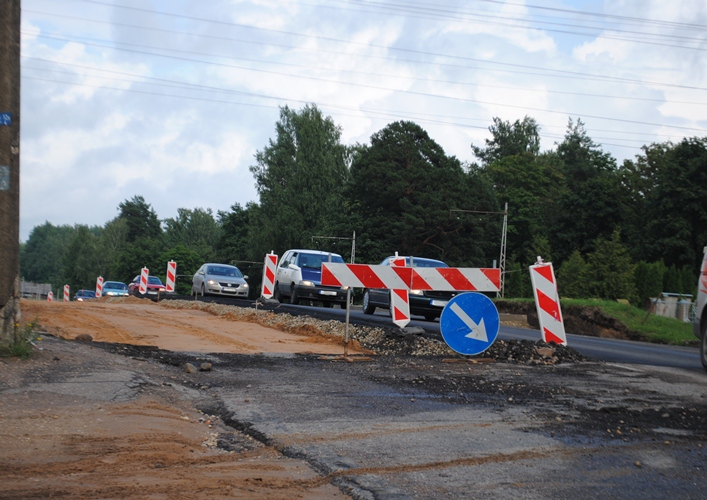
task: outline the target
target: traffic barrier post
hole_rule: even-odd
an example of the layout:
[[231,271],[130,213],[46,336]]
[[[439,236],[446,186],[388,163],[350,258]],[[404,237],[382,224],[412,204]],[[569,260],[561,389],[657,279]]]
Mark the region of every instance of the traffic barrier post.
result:
[[97,279],[96,284],[96,298],[101,298],[102,296],[103,285],[104,279],[100,275]]
[[147,287],[149,275],[149,269],[145,267],[143,267],[141,271],[141,274],[139,288],[139,293],[143,295],[147,293]]
[[166,282],[165,291],[168,293],[175,291],[176,277],[176,273],[177,265],[175,261],[171,260],[168,263],[166,277]]
[[557,288],[553,267],[551,263],[544,263],[540,257],[538,257],[538,262],[530,268],[531,279],[542,337],[545,342],[552,342],[563,345],[567,345],[566,335],[560,305],[559,294]]
[[275,275],[278,257],[272,250],[271,253],[266,255],[264,265],[261,289],[261,296],[264,298],[269,299],[273,297],[274,293],[274,285]]
[[68,284],[67,283],[64,287],[63,292],[63,301],[65,302],[69,302],[70,300],[70,288]]

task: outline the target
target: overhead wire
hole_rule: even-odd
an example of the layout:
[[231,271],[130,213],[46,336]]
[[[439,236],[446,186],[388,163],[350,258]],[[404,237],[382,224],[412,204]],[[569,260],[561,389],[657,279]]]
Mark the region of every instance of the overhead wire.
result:
[[[249,67],[170,55],[100,44],[93,42],[81,42],[87,45],[141,54],[192,62],[196,63],[263,73],[315,81],[326,82],[390,92],[396,92],[411,95],[488,105],[554,114],[569,115],[579,115],[589,118],[611,121],[662,127],[666,126],[674,129],[706,132],[704,128],[689,127],[618,118],[566,111],[560,111],[488,101],[477,99],[465,98],[408,90],[403,90],[368,84],[350,82],[306,75],[299,75]],[[32,34],[39,37],[61,40],[65,39],[50,36]]]
[[[487,88],[517,90],[565,95],[571,95],[602,98],[621,99],[652,102],[665,102],[665,99],[648,98],[644,97],[611,95],[580,92],[571,92],[552,89],[539,89],[524,87],[495,85],[472,82],[465,82],[450,80],[441,80],[428,77],[422,78],[408,75],[365,72],[346,69],[329,68],[333,70],[368,76],[379,76],[401,78],[412,80]],[[66,15],[56,15],[52,13],[23,9],[29,12],[77,20],[107,24],[145,30],[161,32],[234,42],[259,44],[274,47],[278,47],[315,52],[332,53],[349,57],[352,55],[343,52],[321,49],[303,49],[297,46],[277,44],[197,33],[120,23],[99,20]],[[229,55],[228,58],[266,64],[297,67],[312,68],[311,66],[278,61],[266,61]],[[678,104],[707,105],[707,102],[701,102],[672,100],[669,102]],[[399,61],[398,59],[364,55],[359,57]],[[470,69],[468,67],[455,65],[456,68]],[[50,32],[42,32],[48,35],[58,35]],[[145,47],[141,43],[131,45]],[[316,69],[328,69],[319,65]],[[92,40],[96,40],[86,37],[77,37]],[[424,64],[439,64],[425,62]],[[204,53],[195,53],[201,55]]]

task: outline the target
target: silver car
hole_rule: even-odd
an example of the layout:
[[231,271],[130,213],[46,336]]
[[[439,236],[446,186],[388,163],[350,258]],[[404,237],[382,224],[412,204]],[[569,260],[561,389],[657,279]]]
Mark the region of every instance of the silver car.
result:
[[249,289],[247,282],[248,276],[244,276],[237,267],[225,264],[211,263],[207,263],[202,265],[194,276],[192,282],[192,295],[201,295],[212,294],[225,295],[246,298],[248,297]]

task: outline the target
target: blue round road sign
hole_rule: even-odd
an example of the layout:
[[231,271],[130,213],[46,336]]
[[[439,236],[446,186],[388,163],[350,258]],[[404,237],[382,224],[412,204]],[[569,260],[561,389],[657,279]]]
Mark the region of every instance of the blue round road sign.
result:
[[478,354],[489,348],[497,338],[500,326],[500,319],[498,311],[494,303],[483,294],[475,292],[468,292],[456,296],[450,300],[443,310],[440,319],[440,329],[442,336],[451,349],[461,354],[468,355]]

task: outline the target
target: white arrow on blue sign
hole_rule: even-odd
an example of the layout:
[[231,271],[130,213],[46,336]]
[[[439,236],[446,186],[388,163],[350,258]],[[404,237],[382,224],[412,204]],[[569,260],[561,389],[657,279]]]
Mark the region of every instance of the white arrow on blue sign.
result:
[[461,354],[468,355],[478,354],[489,348],[497,338],[500,327],[500,316],[494,303],[482,293],[470,292],[458,295],[451,299],[442,312],[440,319],[440,330],[443,338],[450,348]]
[[12,117],[11,113],[7,112],[0,112],[0,125],[9,126],[12,124]]

